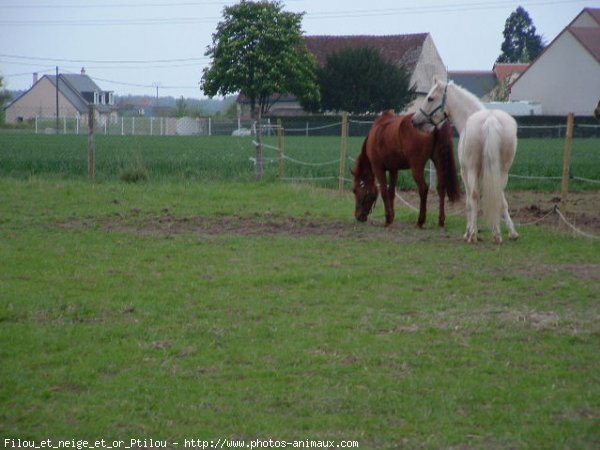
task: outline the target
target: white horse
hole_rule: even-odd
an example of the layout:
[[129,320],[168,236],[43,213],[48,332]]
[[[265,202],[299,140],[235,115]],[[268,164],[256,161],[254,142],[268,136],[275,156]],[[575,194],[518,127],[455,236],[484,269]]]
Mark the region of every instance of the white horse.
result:
[[477,215],[481,188],[481,204],[484,216],[490,224],[495,243],[501,243],[500,220],[502,215],[509,230],[509,239],[515,239],[519,236],[510,217],[504,192],[508,179],[508,173],[515,156],[517,145],[517,123],[508,113],[498,110],[489,110],[471,93],[450,81],[446,83],[434,80],[434,84],[420,108],[413,117],[413,124],[418,127],[437,127],[448,118],[459,131],[459,142],[458,153],[462,177],[465,188],[466,198],[467,225],[464,237],[467,242],[474,243],[478,241]]

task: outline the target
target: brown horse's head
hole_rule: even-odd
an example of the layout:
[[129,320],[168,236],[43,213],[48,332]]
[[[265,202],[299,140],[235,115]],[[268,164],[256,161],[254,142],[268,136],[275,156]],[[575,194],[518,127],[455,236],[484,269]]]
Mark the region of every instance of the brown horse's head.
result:
[[371,169],[371,165],[365,151],[367,139],[365,139],[362,151],[357,160],[356,167],[352,170],[353,182],[353,190],[355,197],[355,217],[358,221],[365,222],[375,205],[378,194],[378,191],[375,182],[374,176]]

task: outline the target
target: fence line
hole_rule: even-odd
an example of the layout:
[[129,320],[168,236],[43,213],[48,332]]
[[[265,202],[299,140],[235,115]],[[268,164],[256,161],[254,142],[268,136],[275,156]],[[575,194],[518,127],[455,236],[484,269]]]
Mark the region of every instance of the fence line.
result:
[[526,179],[547,180],[561,180],[563,176],[536,176],[526,175],[510,174],[509,172],[509,177],[515,178]]
[[567,218],[563,215],[558,206],[555,205],[555,206],[552,212],[557,214],[562,222],[567,226],[573,231],[578,234],[587,238],[594,239],[600,239],[600,236],[594,235],[584,232],[576,227],[566,219]]
[[[96,134],[125,135],[149,135],[153,136],[176,135],[195,135],[199,136],[232,135],[235,131],[241,136],[248,136],[254,133],[252,120],[226,119],[215,119],[211,117],[195,118],[187,117],[179,118],[133,116],[113,118],[100,117],[96,124]],[[285,118],[289,125],[285,128],[287,133],[302,134],[306,136],[317,135],[339,136],[338,130],[342,123],[337,116],[333,116],[330,123],[304,121],[305,126],[299,127],[295,126],[299,121],[294,122],[294,118]],[[566,132],[566,125],[562,124],[552,125],[519,125],[519,137],[548,137],[563,138]],[[59,133],[64,134],[87,134],[87,123],[84,117],[75,115],[70,117],[60,116]],[[56,116],[39,116],[32,120],[32,130],[37,134],[56,134]],[[592,124],[575,124],[576,136],[587,137],[600,137],[600,125]],[[349,119],[348,124],[353,126],[351,135],[365,135],[374,120]],[[267,118],[263,125],[264,135],[272,135],[277,126],[270,123],[271,119]]]
[[[299,160],[284,154],[281,157],[285,160],[291,163],[306,166],[317,167],[337,164],[340,162],[339,158],[325,162],[312,162]],[[508,178],[538,180],[561,180],[563,176],[547,176],[525,175],[509,173]],[[570,178],[581,182],[600,184],[600,180],[598,180],[576,176],[570,176]],[[263,147],[273,150],[280,151],[278,147],[263,143]],[[351,156],[347,155],[346,158],[350,163],[354,163],[357,160]],[[426,167],[424,171],[433,172],[436,170]],[[271,160],[264,160],[268,162],[274,162],[278,160],[273,159]],[[314,179],[322,180],[324,177],[318,177]],[[252,144],[256,146],[256,141],[252,140]],[[345,182],[350,182],[353,180],[344,179]]]
[[286,132],[304,132],[322,130],[339,126],[343,123],[342,122],[338,122],[331,124],[323,125],[321,126],[309,127],[307,121],[307,124],[305,128],[286,128]]
[[600,184],[600,180],[596,180],[582,177],[574,176],[570,177],[576,180],[591,183]]

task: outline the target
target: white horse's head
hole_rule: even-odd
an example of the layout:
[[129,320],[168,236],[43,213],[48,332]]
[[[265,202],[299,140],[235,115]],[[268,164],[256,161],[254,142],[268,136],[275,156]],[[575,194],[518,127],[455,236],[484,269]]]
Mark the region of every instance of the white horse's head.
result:
[[434,78],[432,87],[426,97],[422,102],[419,108],[413,117],[412,122],[414,126],[418,128],[431,130],[435,127],[439,127],[448,117],[446,110],[447,90],[450,82],[444,82]]

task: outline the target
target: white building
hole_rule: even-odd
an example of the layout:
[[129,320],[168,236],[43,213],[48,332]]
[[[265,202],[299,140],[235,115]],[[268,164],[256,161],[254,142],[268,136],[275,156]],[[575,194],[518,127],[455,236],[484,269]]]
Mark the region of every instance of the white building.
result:
[[600,97],[600,8],[585,8],[546,48],[541,54],[511,86],[510,101],[527,101],[541,104],[543,115],[565,115],[572,111],[575,115],[591,116]]
[[107,123],[109,120],[115,123],[117,115],[112,91],[104,91],[82,70],[81,74],[58,74],[58,88],[57,85],[57,77],[52,75],[45,75],[40,79],[34,74],[32,87],[8,105],[5,109],[7,123],[17,123],[29,121],[41,117],[52,117],[56,116],[58,94],[58,113],[59,117],[79,118],[83,123],[87,123],[89,105],[95,105],[96,121],[101,124]]

